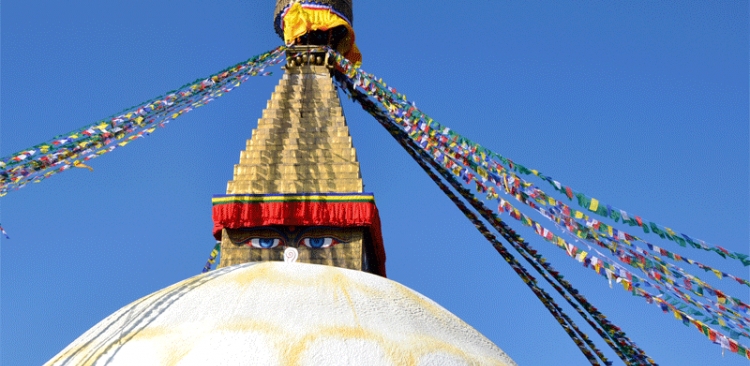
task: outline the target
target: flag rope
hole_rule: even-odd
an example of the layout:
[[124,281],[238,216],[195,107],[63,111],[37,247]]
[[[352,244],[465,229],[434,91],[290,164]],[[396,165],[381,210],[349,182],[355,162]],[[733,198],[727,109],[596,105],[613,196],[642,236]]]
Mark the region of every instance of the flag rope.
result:
[[[579,206],[600,216],[605,217],[617,222],[621,219],[628,225],[641,227],[646,234],[653,232],[663,239],[672,241],[683,247],[689,246],[713,252],[725,258],[729,257],[739,261],[746,266],[750,266],[750,255],[737,252],[733,253],[722,247],[710,245],[702,240],[693,238],[685,234],[679,234],[667,227],[644,219],[637,215],[632,214],[575,191],[559,182],[535,170],[529,169],[482,146],[454,132],[425,115],[412,103],[408,103],[406,97],[383,83],[381,79],[365,73],[333,50],[336,57],[337,66],[342,73],[354,79],[356,84],[366,92],[374,94],[379,102],[391,112],[396,112],[415,122],[411,124],[411,130],[406,133],[430,132],[439,138],[450,141],[463,150],[471,152],[475,161],[485,167],[491,173],[497,173],[498,170],[503,171],[517,172],[524,175],[533,175],[549,183],[558,191],[564,194],[571,200],[575,197]],[[427,144],[427,137],[420,143]]]
[[[474,174],[467,179],[475,181],[478,186],[484,186],[488,180],[518,201],[530,207],[552,222],[562,230],[615,252],[627,249],[629,258],[648,257],[659,265],[648,263],[649,267],[661,272],[666,275],[671,275],[663,266],[669,267],[686,277],[699,286],[704,286],[704,282],[699,278],[688,273],[680,267],[668,262],[649,252],[657,253],[673,260],[682,261],[714,273],[720,279],[727,277],[733,279],[739,283],[750,287],[750,282],[746,279],[725,272],[678,254],[659,247],[633,235],[600,222],[572,209],[560,201],[556,200],[532,184],[510,172],[510,178],[512,182],[520,182],[518,188],[508,181],[508,174],[503,172],[497,181],[487,177],[487,173],[467,156],[462,155],[465,150],[456,148],[452,150],[434,137],[427,137],[428,147],[437,148],[445,159],[450,159],[455,166],[463,166]],[[501,205],[506,207],[509,212],[516,209],[505,200],[501,200]],[[647,245],[648,251],[630,242],[639,241]],[[576,219],[572,212],[580,213],[581,219]],[[550,209],[544,208],[549,203]],[[489,191],[492,187],[483,188]],[[480,178],[485,179],[483,183]]]
[[124,146],[136,139],[145,137],[154,132],[157,126],[161,127],[185,113],[202,106],[224,95],[248,80],[251,76],[270,75],[265,68],[281,62],[286,47],[282,46],[225,69],[206,78],[198,79],[164,95],[139,104],[98,122],[56,137],[48,141],[23,150],[0,159],[0,197],[4,196],[12,189],[19,189],[31,182],[38,183],[51,176],[74,167],[93,169],[83,163]]
[[[528,272],[505,248],[476,216],[440,179],[429,167],[426,159],[419,156],[420,153],[425,154],[415,146],[411,146],[412,141],[400,135],[403,133],[390,123],[387,116],[362,94],[352,87],[351,80],[342,79],[339,75],[338,80],[345,83],[346,87],[341,89],[349,91],[353,97],[366,111],[374,116],[396,139],[439,187],[474,225],[513,268],[516,272],[532,290],[558,321],[592,364],[598,363],[591,353],[586,347],[588,346],[606,365],[612,364],[591,341],[562,310],[546,292],[537,285],[537,281]],[[633,350],[623,352],[622,348],[612,342],[609,335],[597,327],[570,299],[559,286],[555,286],[539,267],[534,265],[535,269],[560,292],[563,296],[602,337],[625,362],[629,363],[634,360],[625,355],[625,353],[633,354]],[[460,187],[449,175],[443,175],[466,200],[471,202],[470,197],[460,191]],[[498,232],[515,247],[513,240],[506,237],[502,230]],[[433,164],[434,169],[438,170],[441,168]],[[516,248],[523,257],[525,253]],[[647,360],[646,356],[639,361]],[[641,364],[653,364],[652,362]]]
[[[677,319],[682,320],[686,325],[693,324],[713,341],[734,352],[750,358],[750,353],[732,337],[741,335],[747,336],[746,327],[750,320],[736,311],[747,312],[747,307],[738,299],[729,297],[717,290],[712,292],[717,296],[717,301],[707,300],[720,311],[697,302],[679,290],[681,286],[670,279],[673,283],[663,282],[664,288],[653,285],[625,270],[622,266],[616,265],[595,249],[590,248],[606,260],[593,257],[586,258],[588,254],[563,241],[568,254],[584,264],[588,269],[591,264],[598,273],[610,280],[615,279],[627,290],[638,296],[644,297],[648,303],[654,303],[665,311],[671,310]],[[413,103],[408,102],[405,96],[388,87],[373,75],[365,73],[334,53],[337,62],[336,67],[352,86],[356,86],[380,103],[392,118],[391,122],[406,133],[420,148],[428,154],[432,152],[434,161],[441,160],[434,150],[428,150],[429,143],[426,136],[439,137],[443,143],[450,141],[464,149],[472,152],[474,161],[488,161],[487,157],[495,153],[480,147],[482,159],[478,158],[476,146],[471,147],[466,143],[466,139],[433,121],[416,108]],[[693,309],[689,309],[667,302],[669,296],[665,291],[670,292],[682,301],[700,307],[710,313],[714,320],[726,330],[731,330],[731,324],[724,322],[724,316],[731,319],[735,328],[745,329],[742,333],[731,331],[734,336],[728,337],[712,329],[702,322],[689,315],[704,315]],[[454,168],[443,166],[454,175],[462,175],[467,184],[472,179],[466,179],[468,169],[459,165]],[[475,180],[477,184],[477,191],[487,193],[489,197],[497,198],[497,194],[481,184],[480,180]],[[647,286],[655,286],[659,291],[660,295],[654,295],[639,287],[642,282]],[[732,302],[732,310],[721,305],[728,301]],[[534,227],[540,235],[542,227],[538,224]],[[515,219],[530,219],[525,215],[519,215]],[[424,134],[413,133],[420,129]],[[525,226],[531,226],[531,222],[525,222]],[[656,280],[663,280],[658,276],[654,276]],[[442,129],[439,133],[435,132],[438,128]],[[601,266],[606,269],[601,273]],[[520,186],[520,179],[516,184]]]
[[[557,228],[566,233],[575,241],[580,243],[581,238],[611,251],[619,261],[637,269],[641,269],[650,279],[658,281],[664,285],[668,291],[677,297],[680,301],[711,312],[705,304],[685,296],[684,291],[689,291],[703,298],[705,292],[717,296],[717,302],[707,297],[705,301],[715,308],[716,315],[712,314],[713,322],[719,325],[723,318],[729,318],[732,324],[743,331],[736,334],[747,337],[750,329],[746,323],[749,319],[740,314],[723,309],[722,301],[727,302],[736,307],[739,312],[747,315],[750,306],[739,299],[729,296],[681,268],[645,251],[636,245],[634,250],[626,248],[627,253],[615,242],[606,243],[593,235],[581,235],[579,230],[576,236],[567,226],[556,220],[551,219],[552,214],[531,202],[523,191],[515,191],[514,187],[510,185],[509,194],[515,198],[538,212],[543,216],[551,220]],[[602,257],[605,270],[615,271],[618,267],[604,255],[584,242],[590,251],[596,251],[599,257],[584,258],[588,254],[579,254],[577,248],[545,228],[528,216],[518,210],[509,203],[503,199],[499,199],[500,203],[498,210],[510,212],[510,216],[527,226],[534,227],[536,233],[566,250],[569,255],[584,263],[587,261],[597,263]],[[652,286],[664,293],[658,285],[653,285],[648,281],[628,272],[627,277],[636,277],[647,286]],[[744,284],[748,281],[724,273],[722,273]],[[469,170],[479,174],[474,166],[469,166]],[[684,278],[684,286],[679,284],[678,278]],[[703,314],[692,308],[693,315]],[[706,271],[711,267],[698,265]],[[718,270],[712,269],[720,278]],[[677,272],[672,274],[667,267]],[[458,176],[468,177],[462,172]],[[457,165],[464,163],[453,160]],[[483,182],[475,181],[479,186]],[[439,156],[434,152],[432,156]],[[473,176],[468,179],[477,179]],[[597,273],[599,269],[595,266]],[[681,257],[675,254],[678,259]]]

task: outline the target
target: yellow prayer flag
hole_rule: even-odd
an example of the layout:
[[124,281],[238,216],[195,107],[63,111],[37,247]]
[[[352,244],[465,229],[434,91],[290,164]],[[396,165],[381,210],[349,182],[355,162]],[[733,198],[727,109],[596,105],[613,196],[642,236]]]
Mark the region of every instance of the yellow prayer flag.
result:
[[581,251],[581,252],[577,254],[576,259],[577,260],[580,262],[583,262],[588,254],[586,251]]
[[597,211],[599,204],[598,200],[592,197],[589,209],[592,211]]
[[583,212],[579,211],[576,210],[574,216],[577,219],[582,219],[583,217]]
[[80,162],[81,161],[78,161],[74,162],[73,166],[77,168],[83,168],[87,169],[92,172],[93,172],[94,169],[91,167]]
[[712,272],[720,279],[724,278],[723,277],[723,276],[722,272],[716,269],[712,269]]
[[623,280],[621,283],[623,287],[626,291],[632,291],[632,286],[630,282],[626,280]]

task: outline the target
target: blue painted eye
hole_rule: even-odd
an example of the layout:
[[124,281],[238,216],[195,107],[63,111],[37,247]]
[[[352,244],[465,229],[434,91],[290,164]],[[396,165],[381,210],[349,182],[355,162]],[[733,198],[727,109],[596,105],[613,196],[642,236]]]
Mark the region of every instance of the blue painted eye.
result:
[[323,238],[304,238],[301,243],[307,247],[316,249],[327,248],[334,245],[340,243],[336,239],[328,237]]
[[277,239],[271,238],[254,238],[250,240],[250,245],[255,248],[268,249],[274,248],[278,246],[281,242],[281,240],[276,238]]

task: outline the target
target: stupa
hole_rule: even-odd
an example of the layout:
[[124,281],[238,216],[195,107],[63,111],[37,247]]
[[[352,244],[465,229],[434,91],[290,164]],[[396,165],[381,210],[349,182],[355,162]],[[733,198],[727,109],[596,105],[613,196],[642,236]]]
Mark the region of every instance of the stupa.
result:
[[473,328],[431,300],[385,277],[385,254],[374,194],[364,193],[360,168],[332,77],[334,70],[322,46],[332,47],[356,63],[362,60],[353,35],[351,0],[277,1],[274,20],[275,28],[289,46],[284,74],[246,145],[224,194],[213,196],[214,237],[221,242],[221,257],[217,270],[188,279],[137,300],[104,319],[51,359],[47,365],[187,365],[208,363],[226,365],[515,365],[511,358]]

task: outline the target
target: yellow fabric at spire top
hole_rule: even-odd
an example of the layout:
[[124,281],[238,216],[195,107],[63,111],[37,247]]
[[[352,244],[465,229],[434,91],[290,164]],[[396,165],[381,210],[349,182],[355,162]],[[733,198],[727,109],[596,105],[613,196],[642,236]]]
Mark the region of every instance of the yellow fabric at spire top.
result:
[[347,35],[340,43],[337,48],[337,51],[344,55],[347,59],[356,64],[361,63],[362,57],[360,52],[355,43],[355,37],[353,29],[347,21],[329,9],[306,7],[296,1],[289,9],[284,16],[282,22],[285,43],[288,45],[293,44],[295,40],[311,31],[317,30],[326,31],[342,25],[347,28]]

